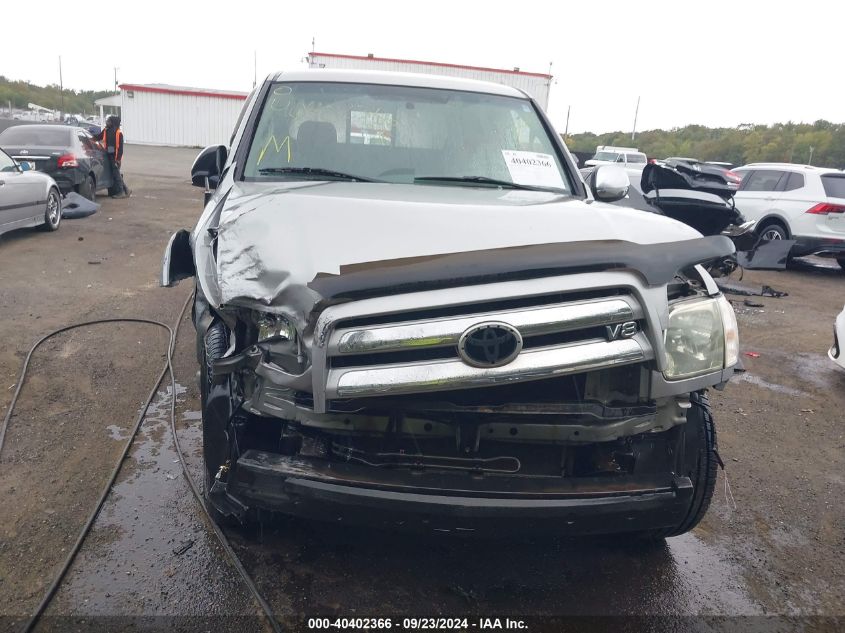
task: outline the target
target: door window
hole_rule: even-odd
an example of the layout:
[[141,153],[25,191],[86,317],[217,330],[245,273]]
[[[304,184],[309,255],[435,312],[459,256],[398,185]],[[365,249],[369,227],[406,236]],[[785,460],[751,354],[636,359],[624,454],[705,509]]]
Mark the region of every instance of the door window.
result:
[[93,139],[89,136],[85,134],[80,132],[78,134],[78,138],[83,147],[87,151],[94,151],[97,149],[93,142]]
[[17,171],[16,163],[6,154],[0,150],[0,172],[12,172]]
[[773,192],[778,190],[778,186],[782,179],[788,176],[788,172],[773,170],[755,170],[747,177],[742,180],[742,190],[750,192],[754,191],[759,192]]

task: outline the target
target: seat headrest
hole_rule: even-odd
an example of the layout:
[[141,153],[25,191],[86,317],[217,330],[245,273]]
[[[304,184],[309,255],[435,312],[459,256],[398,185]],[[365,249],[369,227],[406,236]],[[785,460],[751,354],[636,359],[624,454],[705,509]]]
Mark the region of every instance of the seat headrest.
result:
[[297,141],[300,146],[307,145],[318,145],[337,144],[337,131],[333,124],[328,122],[316,121],[305,121],[299,127],[297,134]]

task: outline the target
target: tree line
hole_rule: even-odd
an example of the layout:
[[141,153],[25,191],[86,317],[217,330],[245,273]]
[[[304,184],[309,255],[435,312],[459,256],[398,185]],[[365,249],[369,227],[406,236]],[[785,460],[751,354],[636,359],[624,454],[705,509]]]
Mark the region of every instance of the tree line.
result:
[[95,100],[115,93],[111,91],[77,91],[70,89],[60,90],[59,85],[38,86],[25,81],[14,81],[0,75],[0,111],[5,111],[10,101],[13,108],[22,109],[27,109],[29,102],[53,110],[62,110],[62,96],[64,96],[64,112],[71,113],[94,114],[97,110],[94,104]]
[[743,124],[733,128],[710,128],[696,124],[668,130],[657,129],[637,133],[633,142],[630,133],[616,132],[601,134],[586,133],[570,135],[563,138],[571,151],[594,153],[597,145],[610,145],[636,147],[650,158],[664,158],[672,156],[689,157],[707,161],[723,161],[739,165],[755,162],[787,162],[845,169],[845,124],[819,120],[811,124],[786,122],[770,125]]

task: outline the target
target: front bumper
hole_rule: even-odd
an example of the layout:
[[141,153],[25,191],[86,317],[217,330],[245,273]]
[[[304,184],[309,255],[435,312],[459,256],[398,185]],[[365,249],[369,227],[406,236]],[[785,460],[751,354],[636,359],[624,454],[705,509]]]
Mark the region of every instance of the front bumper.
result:
[[675,526],[681,522],[689,508],[693,488],[689,479],[670,474],[580,478],[495,476],[375,468],[297,456],[292,457],[249,449],[238,460],[225,487],[218,483],[212,491],[212,501],[227,508],[270,510],[313,519],[425,531],[443,531],[464,533],[551,532],[563,535],[579,535],[637,531]]

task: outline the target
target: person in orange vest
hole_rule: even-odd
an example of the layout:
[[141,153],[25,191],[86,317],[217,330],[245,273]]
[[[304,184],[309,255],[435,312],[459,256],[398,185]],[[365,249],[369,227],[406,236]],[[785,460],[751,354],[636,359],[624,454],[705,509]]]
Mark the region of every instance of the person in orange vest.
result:
[[106,121],[106,126],[96,138],[105,149],[107,154],[112,176],[112,185],[109,189],[109,194],[114,198],[128,198],[131,194],[131,190],[127,187],[120,171],[124,147],[123,133],[120,129],[120,118],[111,114]]

